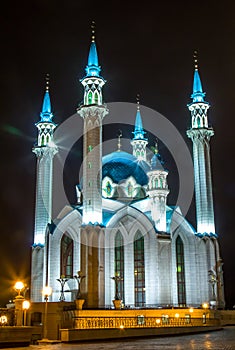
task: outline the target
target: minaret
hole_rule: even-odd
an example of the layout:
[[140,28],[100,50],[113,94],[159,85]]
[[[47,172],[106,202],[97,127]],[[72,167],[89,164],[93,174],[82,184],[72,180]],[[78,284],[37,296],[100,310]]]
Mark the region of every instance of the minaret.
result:
[[197,232],[202,234],[207,233],[215,233],[212,187],[210,153],[210,138],[215,134],[212,128],[208,126],[208,121],[207,112],[210,106],[208,102],[204,101],[205,94],[203,91],[198,69],[197,57],[195,55],[195,65],[193,85],[192,102],[188,106],[189,110],[191,113],[191,127],[187,132],[187,136],[192,139],[193,145],[194,174],[195,188],[196,211],[197,227]]
[[139,95],[137,95],[137,109],[135,122],[135,126],[134,133],[133,131],[134,136],[131,142],[131,144],[133,147],[133,154],[138,160],[142,160],[146,161],[146,147],[148,143],[148,140],[144,136],[146,132],[144,131],[142,121],[140,110],[139,97]]
[[34,240],[34,244],[40,244],[44,245],[45,241],[45,232],[47,224],[51,222],[52,204],[52,183],[53,161],[53,157],[57,152],[57,148],[53,141],[53,135],[56,124],[52,121],[53,115],[51,108],[51,105],[49,91],[49,81],[47,75],[46,88],[44,96],[42,108],[40,115],[40,121],[36,125],[38,132],[38,137],[37,144],[32,148],[37,157],[37,172],[36,195],[35,220]]
[[148,173],[149,180],[147,190],[148,195],[151,199],[151,215],[153,220],[155,224],[156,229],[161,232],[166,232],[166,203],[169,192],[167,181],[168,172],[164,169],[162,160],[158,151],[157,143],[156,142],[155,152],[151,160],[151,169]]
[[[42,296],[41,291],[46,282],[45,279],[46,274],[44,247],[46,244],[46,231],[48,223],[51,223],[52,208],[53,162],[53,157],[58,151],[56,146],[53,141],[53,135],[56,124],[52,121],[53,115],[51,108],[51,105],[49,91],[49,77],[47,74],[46,89],[43,101],[42,110],[40,114],[40,121],[36,125],[38,132],[38,137],[37,142],[32,151],[36,154],[37,158],[36,189],[35,212],[35,217],[34,240],[32,255],[32,273],[31,280],[32,278],[31,299],[34,301],[42,301]],[[41,266],[44,266],[44,274],[42,274]]]
[[101,195],[102,169],[102,121],[104,117],[108,112],[107,108],[103,103],[102,88],[106,81],[100,76],[101,69],[99,65],[94,33],[94,27],[92,27],[92,39],[88,59],[88,63],[86,69],[86,76],[80,81],[84,87],[84,100],[82,105],[77,109],[77,113],[84,119],[83,148],[83,184],[82,188],[83,194],[83,224],[93,223],[102,223],[102,199]]

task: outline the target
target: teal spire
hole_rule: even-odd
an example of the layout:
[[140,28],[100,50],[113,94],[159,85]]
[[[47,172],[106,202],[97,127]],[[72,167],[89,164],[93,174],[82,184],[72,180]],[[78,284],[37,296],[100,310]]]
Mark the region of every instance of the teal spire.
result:
[[193,92],[191,96],[192,100],[193,98],[193,103],[196,102],[204,102],[205,93],[204,93],[202,89],[202,85],[198,69],[198,66],[197,53],[195,50],[194,55],[194,62],[195,68],[194,73],[193,88]]
[[161,156],[158,151],[158,144],[156,139],[154,150],[154,154],[152,158],[151,159],[151,169],[154,170],[164,170],[164,166],[163,168],[164,163],[161,157]]
[[87,77],[88,76],[94,76],[99,77],[99,74],[101,70],[101,68],[99,65],[98,61],[98,57],[96,45],[95,40],[95,24],[93,21],[91,26],[92,30],[92,39],[89,52],[88,59],[88,63],[85,70],[86,70]]
[[53,114],[51,110],[51,104],[49,92],[49,74],[47,74],[46,77],[46,90],[44,96],[42,108],[42,110],[40,114],[41,120],[41,122],[51,122],[53,117]]
[[139,100],[139,95],[137,95],[137,109],[135,123],[135,128],[133,133],[134,135],[134,140],[147,140],[144,137],[145,132],[146,133],[143,128],[142,119],[140,111]]

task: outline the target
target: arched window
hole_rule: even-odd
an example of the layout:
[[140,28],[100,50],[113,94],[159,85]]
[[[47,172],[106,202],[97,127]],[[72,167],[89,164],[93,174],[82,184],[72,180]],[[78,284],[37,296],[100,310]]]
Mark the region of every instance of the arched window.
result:
[[135,236],[134,245],[134,275],[135,297],[135,306],[143,307],[145,304],[145,271],[144,250],[144,238],[140,233],[139,231]]
[[185,282],[185,273],[184,254],[184,247],[183,242],[180,236],[178,236],[176,240],[176,254],[177,282],[178,298],[178,302],[179,306],[186,306],[186,301]]
[[119,276],[122,278],[121,279],[118,284],[118,291],[120,298],[124,303],[124,279],[123,281],[124,273],[124,246],[122,234],[119,231],[116,235],[115,240],[115,276]]
[[73,241],[70,237],[65,234],[62,236],[61,243],[61,275],[72,278],[73,276]]
[[89,91],[88,96],[88,105],[91,104],[92,104],[92,96],[93,98],[92,94],[93,95],[91,91]]
[[46,139],[46,143],[48,144],[50,140],[49,134],[47,134]]
[[95,104],[98,104],[99,100],[99,97],[97,91],[94,93],[94,100]]
[[44,146],[45,142],[45,137],[46,136],[42,135],[41,140],[41,146]]

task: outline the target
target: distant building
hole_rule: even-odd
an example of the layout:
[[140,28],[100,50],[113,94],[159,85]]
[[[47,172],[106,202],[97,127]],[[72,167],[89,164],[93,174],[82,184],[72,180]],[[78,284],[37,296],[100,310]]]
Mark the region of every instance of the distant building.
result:
[[191,128],[186,132],[193,142],[193,150],[197,228],[194,229],[181,212],[180,208],[167,203],[168,192],[167,173],[156,146],[152,159],[147,159],[146,149],[148,142],[148,136],[143,127],[143,116],[138,102],[133,135],[130,141],[133,149],[132,155],[118,148],[116,151],[103,156],[102,151],[102,119],[108,117],[108,109],[103,102],[102,89],[105,81],[100,74],[96,44],[93,38],[91,43],[85,75],[81,80],[84,90],[83,102],[76,111],[84,119],[83,161],[83,183],[77,186],[77,204],[63,209],[53,223],[51,222],[53,179],[53,157],[59,151],[53,139],[53,134],[56,127],[53,118],[48,85],[45,92],[40,121],[36,124],[38,131],[38,138],[33,150],[37,157],[37,172],[34,241],[32,251],[31,299],[36,302],[43,301],[42,290],[47,283],[54,289],[50,301],[59,301],[60,291],[57,279],[62,275],[69,279],[65,286],[67,302],[75,299],[77,290],[76,280],[72,277],[80,270],[85,276],[81,285],[81,295],[86,300],[85,307],[93,308],[111,305],[115,294],[115,284],[111,277],[119,276],[118,293],[124,304],[131,307],[200,305],[206,301],[217,302],[218,307],[224,307],[223,278],[218,236],[215,230],[211,176],[210,155],[210,137],[214,134],[213,129],[209,126],[207,112],[210,105],[205,100],[197,65],[195,65],[192,100],[188,107],[191,114]]

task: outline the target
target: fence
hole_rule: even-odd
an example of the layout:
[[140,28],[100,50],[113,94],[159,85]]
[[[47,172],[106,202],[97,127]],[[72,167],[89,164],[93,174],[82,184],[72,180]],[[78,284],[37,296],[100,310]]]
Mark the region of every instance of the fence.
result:
[[146,328],[169,327],[186,327],[209,326],[216,326],[220,324],[218,319],[193,318],[189,317],[180,318],[172,317],[145,317],[140,315],[136,317],[74,317],[74,329],[96,329],[119,328]]

